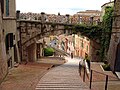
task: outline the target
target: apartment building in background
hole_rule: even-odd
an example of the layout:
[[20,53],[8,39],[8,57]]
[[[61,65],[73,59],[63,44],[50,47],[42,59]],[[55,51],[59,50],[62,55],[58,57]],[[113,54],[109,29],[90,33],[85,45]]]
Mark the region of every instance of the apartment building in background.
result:
[[98,24],[100,20],[101,11],[95,10],[85,10],[87,11],[82,11],[78,12],[72,16],[71,21],[71,23],[76,24],[85,24],[90,25],[91,23],[94,24]]
[[74,41],[75,53],[74,52],[75,56],[83,58],[85,57],[85,53],[87,53],[89,56],[90,48],[90,40],[86,37],[79,34],[77,35],[78,34],[74,35]]

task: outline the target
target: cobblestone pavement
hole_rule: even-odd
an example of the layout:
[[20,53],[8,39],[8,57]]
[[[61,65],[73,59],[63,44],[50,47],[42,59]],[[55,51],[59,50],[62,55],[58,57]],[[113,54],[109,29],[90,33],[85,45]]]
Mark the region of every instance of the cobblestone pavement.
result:
[[[16,68],[14,68],[10,69],[8,74],[6,78],[2,84],[0,86],[0,90],[35,90],[36,85],[40,79],[41,78],[46,74],[53,65],[56,65],[56,63],[55,64],[54,61],[59,60],[59,62],[61,61],[58,59],[52,58],[52,62],[54,63],[50,64],[42,63],[35,63],[31,62],[33,63],[28,63],[25,65],[26,64],[21,64]],[[49,61],[49,58],[45,58],[46,59],[45,63],[48,59]],[[59,63],[62,64],[63,64],[63,63]],[[62,60],[61,62],[63,62]]]
[[89,88],[86,84],[86,83],[83,82],[79,75],[78,67],[80,59],[72,59],[68,57],[66,57],[64,58],[68,60],[68,62],[55,68],[54,68],[48,72],[48,73],[43,76],[37,85],[35,89],[38,90],[89,90]]

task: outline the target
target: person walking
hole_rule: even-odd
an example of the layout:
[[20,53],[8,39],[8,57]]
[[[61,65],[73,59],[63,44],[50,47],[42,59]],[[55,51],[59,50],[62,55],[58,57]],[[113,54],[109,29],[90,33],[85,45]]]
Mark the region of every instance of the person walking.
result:
[[71,59],[73,59],[73,53],[71,53]]

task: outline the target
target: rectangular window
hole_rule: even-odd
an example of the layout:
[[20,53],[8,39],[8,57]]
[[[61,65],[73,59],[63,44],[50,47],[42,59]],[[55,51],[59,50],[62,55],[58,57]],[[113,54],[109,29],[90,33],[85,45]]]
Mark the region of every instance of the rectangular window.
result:
[[9,0],[6,0],[6,16],[9,16]]

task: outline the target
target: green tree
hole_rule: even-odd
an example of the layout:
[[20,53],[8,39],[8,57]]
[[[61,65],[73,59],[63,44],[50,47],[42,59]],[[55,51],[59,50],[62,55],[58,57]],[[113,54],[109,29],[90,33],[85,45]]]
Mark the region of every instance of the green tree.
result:
[[52,56],[54,53],[54,49],[52,48],[44,48],[44,55],[47,56]]

